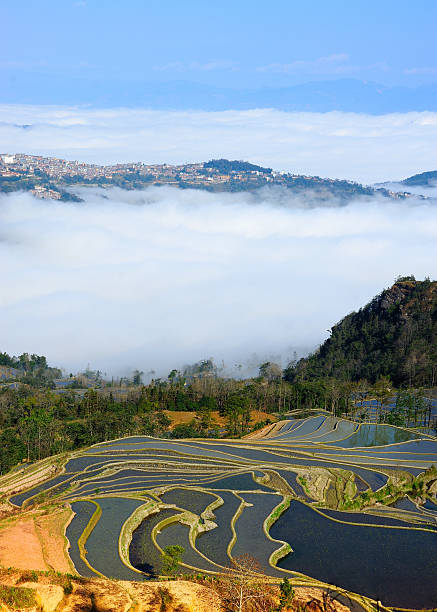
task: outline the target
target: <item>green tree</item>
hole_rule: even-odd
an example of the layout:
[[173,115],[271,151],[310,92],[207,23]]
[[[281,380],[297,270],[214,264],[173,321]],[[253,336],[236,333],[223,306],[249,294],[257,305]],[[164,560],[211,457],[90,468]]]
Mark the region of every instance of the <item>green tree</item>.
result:
[[13,466],[22,461],[22,460],[26,455],[26,446],[18,436],[17,437],[12,429],[8,429],[0,433],[0,474],[3,474],[10,470]]
[[182,557],[182,556],[185,551],[184,547],[177,545],[169,545],[163,551],[161,560],[162,564],[161,573],[168,576],[173,576],[177,574]]
[[133,373],[132,381],[134,385],[140,385],[142,382],[142,377],[144,374],[144,372],[137,369]]
[[171,384],[173,384],[176,380],[178,378],[179,374],[178,370],[174,369],[168,374],[168,378]]
[[384,404],[391,395],[392,393],[392,384],[388,376],[379,376],[379,377],[373,387],[373,391],[375,396],[377,400],[376,421],[378,424],[380,421],[383,408]]
[[277,364],[273,362],[268,361],[259,366],[259,376],[264,378],[271,382],[274,380],[279,380],[282,376],[282,368]]
[[[49,447],[50,435],[50,426],[53,420],[52,409],[39,405],[38,398],[32,396],[22,402],[23,412],[22,416],[19,421],[19,428],[25,440],[27,448],[27,459],[30,460],[32,453],[32,448],[37,447],[37,454],[36,458],[41,459],[41,453],[43,441]],[[48,447],[46,450],[49,451]]]
[[284,577],[280,585],[280,589],[279,604],[277,608],[276,607],[276,612],[281,612],[285,609],[290,608],[295,596],[295,592],[288,578]]

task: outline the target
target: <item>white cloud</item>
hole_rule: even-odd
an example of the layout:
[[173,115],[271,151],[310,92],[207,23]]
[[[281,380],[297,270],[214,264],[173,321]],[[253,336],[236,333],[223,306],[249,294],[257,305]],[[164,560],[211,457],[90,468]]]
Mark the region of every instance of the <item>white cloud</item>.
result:
[[271,109],[213,112],[152,111],[137,109],[102,109],[15,105],[0,105],[0,140],[3,151],[50,155],[98,163],[141,161],[149,163],[175,163],[200,161],[220,157],[243,159],[285,171],[369,182],[400,179],[417,172],[437,168],[437,113],[417,112],[377,116],[339,112],[321,113],[283,112]]
[[88,364],[118,373],[136,367],[167,373],[172,367],[213,355],[230,363],[256,354],[289,356],[293,347],[314,347],[326,334],[325,330],[352,309],[359,307],[400,274],[433,275],[437,258],[437,206],[429,204],[376,201],[340,207],[315,208],[287,194],[279,200],[275,192],[260,194],[209,194],[205,192],[154,187],[140,192],[83,190],[84,204],[71,204],[36,200],[27,194],[13,194],[0,197],[0,263],[2,271],[0,314],[2,325],[2,349],[15,354],[25,351],[46,354],[52,363],[60,364],[70,369]]

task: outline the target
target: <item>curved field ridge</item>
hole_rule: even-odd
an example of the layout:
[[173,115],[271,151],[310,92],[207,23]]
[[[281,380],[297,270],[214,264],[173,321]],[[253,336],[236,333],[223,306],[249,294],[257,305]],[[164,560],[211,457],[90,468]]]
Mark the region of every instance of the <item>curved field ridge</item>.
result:
[[320,413],[305,419],[281,421],[243,439],[173,440],[137,436],[102,443],[68,455],[62,467],[48,479],[25,491],[12,485],[19,483],[20,473],[7,475],[10,490],[21,491],[9,499],[16,506],[36,504],[48,500],[70,503],[75,514],[65,533],[70,543],[69,554],[79,575],[101,575],[127,580],[146,580],[161,573],[161,551],[169,544],[183,545],[181,572],[223,572],[237,555],[248,553],[258,560],[264,573],[276,579],[291,574],[303,584],[318,586],[328,583],[382,601],[385,605],[403,608],[425,608],[434,606],[433,579],[437,573],[437,469],[437,438],[413,431],[385,425],[359,424]]

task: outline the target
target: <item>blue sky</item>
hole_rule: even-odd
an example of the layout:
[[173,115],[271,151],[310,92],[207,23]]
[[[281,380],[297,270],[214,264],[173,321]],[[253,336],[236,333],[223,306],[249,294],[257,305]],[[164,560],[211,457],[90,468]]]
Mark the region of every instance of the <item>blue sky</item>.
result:
[[[432,0],[392,0],[376,1],[308,0],[304,1],[274,0],[268,2],[240,0],[213,2],[194,0],[155,2],[135,0],[2,0],[0,14],[2,49],[0,71],[6,79],[25,79],[32,75],[51,75],[57,79],[83,79],[77,87],[86,87],[85,80],[102,79],[115,88],[121,84],[163,81],[186,81],[226,88],[282,87],[313,81],[347,78],[375,81],[384,85],[416,86],[437,81],[437,64],[435,30],[437,19],[437,3]],[[36,80],[31,80],[36,102],[39,94]],[[43,79],[40,87],[48,87]]]

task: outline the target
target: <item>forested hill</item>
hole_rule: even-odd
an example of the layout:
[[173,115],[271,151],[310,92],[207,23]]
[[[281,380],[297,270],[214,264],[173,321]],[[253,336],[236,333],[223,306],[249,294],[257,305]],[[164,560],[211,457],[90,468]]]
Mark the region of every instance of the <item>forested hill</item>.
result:
[[391,288],[385,290],[363,308],[348,315],[332,328],[330,336],[313,355],[300,361],[286,370],[285,377],[291,381],[327,377],[355,381],[365,379],[373,383],[381,375],[388,375],[395,385],[434,386],[437,382],[437,281],[417,281],[412,277],[399,278]]
[[402,181],[403,184],[409,186],[434,186],[437,182],[437,171],[429,171],[414,175]]

